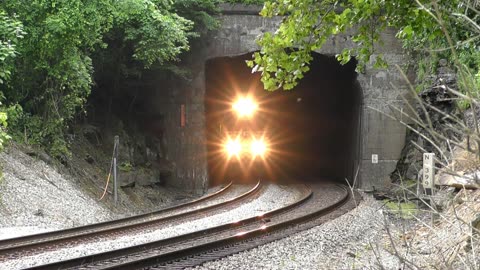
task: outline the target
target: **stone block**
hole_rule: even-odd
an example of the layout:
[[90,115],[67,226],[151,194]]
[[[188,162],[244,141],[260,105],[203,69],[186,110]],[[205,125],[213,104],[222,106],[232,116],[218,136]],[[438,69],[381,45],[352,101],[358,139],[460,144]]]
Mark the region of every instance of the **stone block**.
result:
[[364,111],[362,126],[362,158],[365,159],[370,159],[372,154],[376,154],[379,155],[379,159],[388,160],[398,160],[405,143],[406,129],[400,122],[393,120],[378,112],[370,110]]
[[390,175],[396,168],[397,160],[379,160],[377,164],[372,164],[371,158],[367,160],[361,160],[360,164],[359,177],[359,188],[367,190],[371,190],[374,188],[377,190],[385,190],[389,188],[391,184]]

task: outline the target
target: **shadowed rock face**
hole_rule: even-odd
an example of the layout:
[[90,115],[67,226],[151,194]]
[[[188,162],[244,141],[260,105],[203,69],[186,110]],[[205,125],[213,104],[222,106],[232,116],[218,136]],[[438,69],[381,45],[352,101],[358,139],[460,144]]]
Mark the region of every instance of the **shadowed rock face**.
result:
[[[287,178],[300,179],[334,179],[344,182],[346,178],[351,180],[357,145],[355,139],[358,132],[358,126],[361,91],[356,83],[355,60],[342,67],[335,58],[315,54],[309,71],[296,88],[290,91],[281,90],[270,92],[264,90],[258,73],[252,74],[244,61],[250,58],[251,53],[234,57],[221,57],[208,60],[206,66],[206,87],[205,102],[210,181],[214,184],[232,178],[244,176],[250,161],[248,158],[241,160],[242,165],[238,166],[239,161],[234,160],[226,161],[218,142],[224,138],[226,134],[218,134],[218,126],[230,131],[245,127],[245,121],[253,132],[265,134],[271,142],[271,153],[265,162],[255,162],[250,171],[275,181],[279,181]],[[239,95],[249,95],[254,97],[260,105],[258,112],[249,120],[239,121],[231,111],[231,102]],[[255,180],[257,175],[246,174],[248,180]]]

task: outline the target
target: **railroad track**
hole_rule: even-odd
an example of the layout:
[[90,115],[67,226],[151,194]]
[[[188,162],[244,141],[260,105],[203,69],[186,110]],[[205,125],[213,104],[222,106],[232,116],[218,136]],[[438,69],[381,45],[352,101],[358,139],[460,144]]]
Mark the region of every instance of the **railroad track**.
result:
[[342,214],[355,206],[350,197],[350,192],[347,187],[333,184],[312,185],[310,189],[304,187],[301,199],[288,206],[271,211],[260,216],[246,219],[236,222],[162,240],[112,251],[41,266],[35,267],[30,269],[179,269],[194,266],[210,260],[216,259],[276,240],[296,232],[310,228]]
[[[180,220],[194,219],[203,214],[221,211],[223,207],[235,207],[249,200],[252,200],[259,196],[264,187],[259,181],[254,187],[233,198],[227,199],[227,194],[233,190],[232,182],[220,190],[212,194],[187,203],[146,214],[134,216],[117,220],[79,227],[10,239],[0,241],[0,262],[7,260],[16,259],[44,252],[78,244],[92,242],[107,238],[116,237],[131,233],[137,233],[144,230],[174,223]],[[209,201],[216,200],[223,196],[226,197],[223,202],[210,205]]]

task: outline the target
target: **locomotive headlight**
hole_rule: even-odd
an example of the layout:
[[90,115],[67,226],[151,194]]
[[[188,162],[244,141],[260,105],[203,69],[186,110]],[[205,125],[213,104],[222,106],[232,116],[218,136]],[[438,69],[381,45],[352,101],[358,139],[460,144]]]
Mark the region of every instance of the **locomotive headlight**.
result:
[[243,97],[238,100],[233,104],[232,108],[236,111],[238,116],[241,117],[249,117],[253,115],[256,110],[258,106],[251,98],[247,97]]
[[250,151],[253,156],[264,156],[267,151],[267,145],[263,139],[255,139],[251,142],[250,147]]
[[242,145],[240,141],[237,139],[233,140],[229,139],[225,145],[225,149],[229,156],[238,155],[240,154],[242,149]]

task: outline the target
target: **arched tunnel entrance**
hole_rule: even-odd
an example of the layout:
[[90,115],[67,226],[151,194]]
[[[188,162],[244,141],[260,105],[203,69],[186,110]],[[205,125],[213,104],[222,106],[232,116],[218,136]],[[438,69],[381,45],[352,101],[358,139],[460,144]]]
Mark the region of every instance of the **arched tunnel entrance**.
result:
[[[339,64],[335,58],[314,53],[309,72],[305,76],[293,90],[287,91],[280,90],[272,92],[265,91],[261,82],[259,73],[252,73],[244,62],[252,57],[250,53],[239,56],[214,58],[207,61],[205,69],[206,82],[205,103],[209,182],[213,185],[231,180],[240,182],[253,181],[260,177],[271,181],[280,182],[294,180],[325,179],[338,181],[344,183],[346,178],[353,183],[359,157],[360,120],[362,93],[356,78],[356,59],[344,65]],[[227,138],[243,140],[246,130],[254,135],[248,134],[246,138],[251,137],[255,140],[261,137],[266,141],[268,153],[263,157],[248,155],[230,155],[226,153],[225,144]],[[251,117],[240,119],[232,110],[232,105],[237,98],[247,96],[252,97],[258,105],[257,109]],[[248,148],[242,142],[241,147]]]

